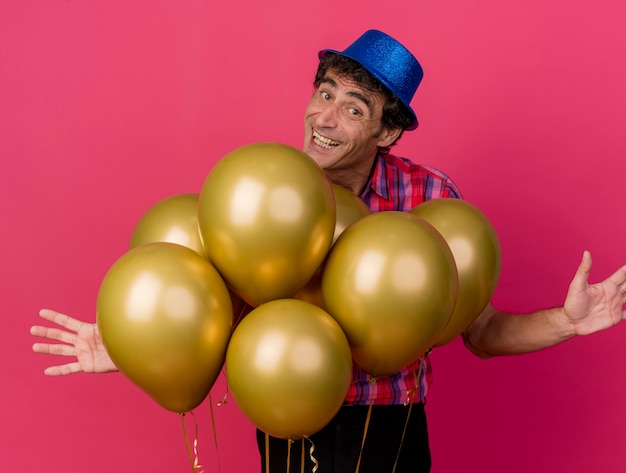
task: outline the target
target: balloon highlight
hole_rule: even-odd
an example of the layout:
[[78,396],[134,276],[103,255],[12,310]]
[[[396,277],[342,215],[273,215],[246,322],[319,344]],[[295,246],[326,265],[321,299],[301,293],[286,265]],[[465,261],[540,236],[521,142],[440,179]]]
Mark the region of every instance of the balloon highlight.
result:
[[496,288],[501,266],[501,249],[496,231],[484,213],[473,204],[459,199],[435,199],[423,203],[412,209],[411,213],[422,218],[434,226],[446,241],[452,252],[458,272],[459,284],[458,300],[448,325],[435,344],[435,346],[441,346],[450,342],[460,335],[480,314],[488,304]]
[[355,364],[370,375],[387,375],[400,370],[422,355],[431,347],[448,323],[457,298],[458,283],[455,265],[451,251],[439,233],[424,220],[407,212],[385,211],[366,216],[345,230],[330,252],[322,278],[322,291],[327,310],[337,321],[347,335]]
[[156,203],[143,214],[137,223],[132,234],[130,244],[131,249],[142,244],[156,242],[169,242],[178,244],[188,247],[206,258],[207,254],[200,235],[198,223],[198,194],[188,193],[168,197]]
[[106,350],[115,364],[126,377],[152,397],[158,404],[170,411],[182,413],[192,410],[204,400],[220,372],[232,330],[233,314],[229,292],[220,275],[210,263],[193,250],[174,243],[157,242],[141,245],[131,250],[118,259],[107,272],[100,287],[97,300],[97,322]]
[[216,267],[233,290],[250,305],[255,306],[272,300],[290,297],[311,278],[324,259],[331,244],[335,225],[335,204],[332,189],[322,170],[308,155],[292,147],[275,143],[259,143],[241,147],[225,155],[213,168],[203,184],[199,199],[199,227],[210,260]]
[[292,299],[284,299],[267,302],[250,312],[234,331],[226,356],[226,376],[234,398],[247,417],[261,430],[275,437],[295,440],[312,435],[323,428],[338,411],[344,400],[350,383],[352,366],[350,348],[347,339],[336,321],[320,308],[303,301]]

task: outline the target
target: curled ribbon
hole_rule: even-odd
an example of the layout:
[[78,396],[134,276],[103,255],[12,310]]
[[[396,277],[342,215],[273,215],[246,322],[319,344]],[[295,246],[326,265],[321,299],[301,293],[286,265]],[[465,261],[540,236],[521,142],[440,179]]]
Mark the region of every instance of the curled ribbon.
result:
[[[312,440],[307,437],[307,439],[311,444],[311,446],[309,450],[309,457],[310,459],[313,463],[312,473],[316,473],[318,469],[319,465],[318,461],[314,456],[313,454],[315,450],[315,446]],[[303,443],[303,450],[304,448],[304,441]]]
[[184,436],[190,461],[191,468],[193,473],[204,473],[203,466],[199,464],[197,448],[198,444],[198,426],[197,421],[195,415],[192,410],[188,412],[194,417],[195,431],[195,437],[193,443],[193,454],[189,443],[189,439],[186,426],[185,419],[185,413],[181,413],[181,418]]

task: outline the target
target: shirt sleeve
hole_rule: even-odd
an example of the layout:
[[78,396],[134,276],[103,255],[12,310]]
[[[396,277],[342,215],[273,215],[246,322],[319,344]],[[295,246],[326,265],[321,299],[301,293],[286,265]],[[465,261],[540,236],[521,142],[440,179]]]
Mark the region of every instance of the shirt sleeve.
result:
[[425,191],[424,200],[430,200],[440,198],[453,198],[462,199],[462,195],[459,189],[449,176],[440,170],[428,165],[422,165],[423,172],[425,173],[425,182],[424,189]]

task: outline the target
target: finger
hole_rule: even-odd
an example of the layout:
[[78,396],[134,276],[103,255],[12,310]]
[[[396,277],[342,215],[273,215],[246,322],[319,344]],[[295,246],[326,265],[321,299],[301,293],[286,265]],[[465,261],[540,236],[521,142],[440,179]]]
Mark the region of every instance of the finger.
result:
[[32,345],[32,350],[37,353],[44,354],[49,354],[63,356],[76,356],[76,350],[74,346],[59,344],[36,343]]
[[58,325],[65,327],[66,329],[78,332],[84,323],[65,314],[60,313],[56,311],[48,309],[42,309],[39,313],[40,317],[41,317]]
[[623,292],[622,289],[626,292],[626,265],[617,270],[617,271],[610,276],[607,280],[617,285],[621,292]]
[[44,370],[44,374],[50,376],[60,376],[72,374],[77,373],[82,371],[78,362],[75,362],[62,365],[49,367]]
[[30,333],[35,336],[51,339],[74,345],[77,340],[77,335],[60,329],[41,326],[34,326],[30,328]]

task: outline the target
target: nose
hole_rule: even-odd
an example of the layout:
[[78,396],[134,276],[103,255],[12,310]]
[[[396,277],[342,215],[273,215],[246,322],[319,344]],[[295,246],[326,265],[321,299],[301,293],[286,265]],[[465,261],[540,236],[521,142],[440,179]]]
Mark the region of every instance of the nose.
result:
[[319,110],[315,117],[316,126],[330,128],[337,126],[337,116],[338,110],[337,106],[333,103],[327,103]]

